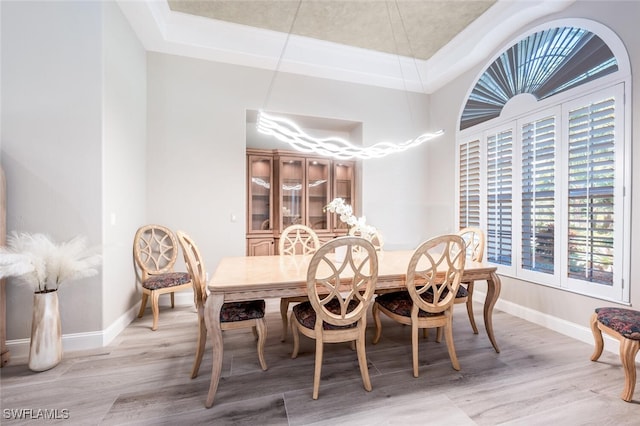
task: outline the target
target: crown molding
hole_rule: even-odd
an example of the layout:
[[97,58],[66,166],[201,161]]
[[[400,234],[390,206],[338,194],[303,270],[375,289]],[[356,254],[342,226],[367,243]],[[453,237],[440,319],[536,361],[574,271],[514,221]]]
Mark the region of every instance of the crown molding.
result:
[[560,12],[575,2],[575,0],[554,0],[528,1],[500,0],[492,7],[479,17],[428,60],[427,70],[431,70],[427,75],[426,93],[431,93],[438,89],[478,64],[491,58],[492,53],[510,41],[513,34],[538,19],[551,14]]
[[[499,0],[494,5],[428,60],[424,61],[295,35],[291,35],[278,71],[341,81],[422,93],[432,93],[482,61],[503,43],[514,32],[537,19],[563,10],[575,0],[549,0],[527,1]],[[143,1],[118,0],[118,5],[146,50],[269,70],[275,70],[288,34],[171,11],[166,1],[147,0]]]

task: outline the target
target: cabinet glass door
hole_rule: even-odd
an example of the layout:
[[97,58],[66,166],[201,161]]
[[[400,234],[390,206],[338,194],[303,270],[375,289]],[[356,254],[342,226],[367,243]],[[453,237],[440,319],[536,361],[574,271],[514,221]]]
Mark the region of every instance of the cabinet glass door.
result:
[[324,207],[330,202],[330,161],[318,159],[307,159],[307,226],[317,231],[322,231],[329,230],[329,213],[324,211]]
[[272,159],[269,157],[249,156],[249,211],[248,224],[250,233],[261,232],[268,232],[273,228],[272,217],[272,193],[271,189],[272,181]]
[[[350,162],[344,162],[336,161],[334,164],[334,198],[343,198],[346,204],[351,205],[354,215],[357,215],[354,196],[355,185],[354,174],[354,163]],[[333,225],[334,229],[348,229],[348,226],[344,222],[340,221],[337,215],[333,215],[335,223]]]
[[289,158],[281,157],[279,167],[280,177],[281,209],[280,209],[282,228],[283,229],[293,224],[302,224],[304,216],[303,191],[304,177],[304,168],[305,164],[304,159],[296,158]]

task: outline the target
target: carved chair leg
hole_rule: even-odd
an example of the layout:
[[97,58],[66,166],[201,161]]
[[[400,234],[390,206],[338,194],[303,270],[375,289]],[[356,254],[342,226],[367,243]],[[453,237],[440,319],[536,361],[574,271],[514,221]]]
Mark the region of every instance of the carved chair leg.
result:
[[175,305],[175,292],[171,292],[170,294],[171,302],[171,308],[174,309]]
[[323,358],[323,341],[321,336],[317,336],[316,341],[315,369],[314,372],[313,399],[317,401],[319,394],[319,387],[321,375],[321,371]]
[[460,369],[459,361],[458,361],[455,349],[453,338],[453,332],[452,319],[450,315],[448,318],[448,324],[444,328],[445,335],[445,339],[452,366],[455,370],[459,371]]
[[281,342],[285,342],[288,332],[288,318],[287,314],[288,314],[289,301],[285,298],[281,298],[280,303],[280,312],[282,320],[282,331]]
[[412,358],[413,376],[417,378],[419,375],[418,349],[419,341],[418,336],[419,330],[418,326],[415,322],[411,325],[412,329],[411,333],[412,337]]
[[138,318],[142,318],[147,305],[148,295],[147,293],[143,293],[139,312],[138,317]]
[[359,365],[364,387],[366,391],[371,391],[372,387],[368,370],[368,366],[367,362],[365,344],[365,338],[364,327],[363,329],[360,338],[356,341],[357,353]]
[[152,331],[156,331],[158,327],[159,309],[159,294],[157,291],[153,291],[151,295],[151,296],[153,319]]
[[291,358],[294,359],[297,357],[299,349],[299,333],[297,324],[295,323],[294,316],[293,312],[292,311],[290,318],[290,322],[292,331],[293,341],[293,349]]
[[192,369],[191,376],[192,379],[197,377],[201,363],[205,350],[206,343],[207,333],[204,317],[203,315],[199,315],[199,320],[198,318],[199,326],[199,330],[196,355]]
[[381,337],[382,329],[381,321],[379,316],[380,314],[378,305],[374,302],[372,310],[372,315],[374,320],[375,326],[375,334],[373,339],[372,342],[374,345],[378,343]]
[[267,370],[267,365],[264,357],[264,353],[265,343],[267,335],[267,329],[266,324],[264,318],[256,320],[256,327],[258,335],[258,339],[257,348],[259,360],[262,370],[265,371]]

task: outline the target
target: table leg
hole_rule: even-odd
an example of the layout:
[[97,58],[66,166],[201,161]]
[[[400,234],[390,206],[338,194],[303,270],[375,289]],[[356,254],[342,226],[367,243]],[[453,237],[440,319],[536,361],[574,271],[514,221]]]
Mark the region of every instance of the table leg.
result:
[[210,409],[213,403],[221,375],[223,356],[223,344],[222,333],[220,323],[220,314],[224,299],[224,295],[220,294],[213,294],[208,297],[205,307],[205,320],[209,336],[210,334],[212,345],[213,357],[210,385],[205,406]]
[[501,283],[500,279],[496,273],[492,272],[489,279],[487,281],[487,294],[484,303],[484,323],[489,338],[496,352],[499,353],[500,351],[494,336],[492,321],[493,308],[499,296],[501,289]]

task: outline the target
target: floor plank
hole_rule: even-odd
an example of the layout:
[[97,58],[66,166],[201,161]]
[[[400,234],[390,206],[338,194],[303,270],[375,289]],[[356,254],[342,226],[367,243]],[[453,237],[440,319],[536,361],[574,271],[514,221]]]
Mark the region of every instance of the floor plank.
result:
[[[411,364],[410,328],[383,318],[383,336],[377,345],[367,344],[367,354],[373,390],[367,393],[363,388],[355,352],[346,344],[326,345],[319,400],[311,399],[315,348],[314,342],[302,337],[299,358],[290,359],[292,341],[280,342],[280,315],[273,306],[268,305],[268,334],[265,355],[269,370],[260,370],[253,334],[247,330],[225,331],[222,377],[212,409],[204,408],[212,359],[210,350],[206,353],[197,379],[189,379],[197,337],[196,315],[192,307],[163,308],[158,332],[151,332],[151,313],[136,320],[107,347],[92,351],[65,353],[62,363],[49,371],[34,373],[28,370],[25,360],[13,359],[10,365],[0,369],[2,425],[33,424],[34,419],[15,419],[16,414],[27,410],[65,410],[69,418],[52,422],[83,425],[173,425],[178,424],[259,425],[405,425],[420,424],[463,425],[572,425],[595,424],[636,425],[640,407],[639,396],[627,404],[619,398],[624,379],[618,356],[605,352],[598,363],[588,360],[594,347],[499,311],[494,312],[494,326],[501,353],[494,352],[482,326],[478,335],[472,334],[465,311],[457,309],[454,318],[454,337],[461,370],[452,370],[445,343],[436,343],[434,331],[419,344],[420,378],[413,378]],[[367,336],[370,343],[373,332],[371,320]]]

